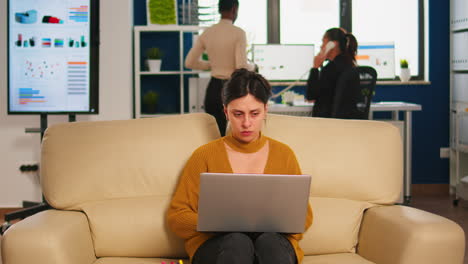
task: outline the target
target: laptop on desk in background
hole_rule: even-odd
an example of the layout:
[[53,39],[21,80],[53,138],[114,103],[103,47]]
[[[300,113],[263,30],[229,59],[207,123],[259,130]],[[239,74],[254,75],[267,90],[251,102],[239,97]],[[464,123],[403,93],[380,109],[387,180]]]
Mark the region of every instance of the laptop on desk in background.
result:
[[200,173],[200,187],[198,209],[198,220],[197,231],[204,232],[266,232],[299,233],[304,232],[310,188],[311,175],[253,174],[209,173]]

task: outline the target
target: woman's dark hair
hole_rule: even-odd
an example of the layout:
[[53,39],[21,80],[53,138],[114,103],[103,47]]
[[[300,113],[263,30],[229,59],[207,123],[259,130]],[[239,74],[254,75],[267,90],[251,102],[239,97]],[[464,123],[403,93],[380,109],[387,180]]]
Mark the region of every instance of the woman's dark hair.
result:
[[329,41],[337,41],[342,54],[344,54],[346,58],[348,58],[350,63],[355,64],[356,64],[356,58],[358,44],[356,38],[351,33],[347,33],[344,29],[340,28],[332,28],[328,30],[327,30],[325,34]]
[[238,0],[219,0],[218,7],[219,14],[220,13],[224,11],[229,11],[234,7],[238,7],[239,5],[239,4]]
[[234,100],[245,96],[249,94],[253,95],[257,99],[267,105],[269,99],[271,95],[271,87],[267,80],[261,75],[255,72],[250,71],[246,69],[238,69],[232,73],[231,78],[224,84],[222,96],[223,105],[227,106],[230,102]]

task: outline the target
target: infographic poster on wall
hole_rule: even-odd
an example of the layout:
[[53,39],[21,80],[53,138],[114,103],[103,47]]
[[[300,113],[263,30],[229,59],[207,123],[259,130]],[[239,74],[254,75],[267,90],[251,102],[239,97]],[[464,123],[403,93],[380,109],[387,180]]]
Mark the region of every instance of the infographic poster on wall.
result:
[[94,0],[9,0],[8,5],[8,109],[9,114],[22,113],[97,113],[97,55],[97,44],[98,24],[92,26],[96,19],[96,9]]

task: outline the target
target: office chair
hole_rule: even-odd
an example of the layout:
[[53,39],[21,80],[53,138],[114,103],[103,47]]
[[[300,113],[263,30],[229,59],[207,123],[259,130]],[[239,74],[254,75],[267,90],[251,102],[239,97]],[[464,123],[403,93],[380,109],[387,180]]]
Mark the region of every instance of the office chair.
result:
[[367,66],[358,66],[345,71],[338,80],[332,107],[332,118],[355,119],[369,119],[369,112],[371,100],[374,93],[377,77],[377,73],[374,68]]

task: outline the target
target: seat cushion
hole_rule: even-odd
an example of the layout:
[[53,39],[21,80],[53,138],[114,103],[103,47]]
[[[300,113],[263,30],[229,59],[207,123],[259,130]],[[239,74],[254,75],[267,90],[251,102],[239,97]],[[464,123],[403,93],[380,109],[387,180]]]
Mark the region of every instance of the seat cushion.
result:
[[[352,253],[343,253],[341,254],[333,254],[314,256],[305,256],[302,263],[303,264],[362,264],[373,264],[373,262],[368,261],[362,257],[356,254]],[[161,264],[163,261],[167,264],[174,262],[175,264],[179,264],[179,259],[148,258],[121,258],[111,257],[109,258],[101,258],[97,260],[94,264]],[[189,264],[188,259],[183,259],[183,264]]]
[[[95,264],[155,264],[177,262],[179,258],[186,258],[182,241],[166,230],[165,225],[164,215],[169,197],[140,197],[138,198],[100,201],[83,205],[89,220],[98,258],[107,255],[123,256],[121,257],[104,257],[97,260]],[[316,213],[315,222],[311,229],[306,233],[302,244],[306,253],[303,264],[335,263],[368,264],[373,263],[367,261],[358,255],[351,253],[329,254],[333,251],[344,250],[352,251],[355,244],[354,239],[346,239],[349,237],[353,238],[357,232],[363,210],[372,205],[365,203],[342,199],[324,198],[311,198],[311,203]],[[173,258],[150,258],[158,255],[163,256],[170,256]],[[128,256],[140,256],[141,258],[130,257]],[[311,256],[311,254],[325,254]],[[184,263],[188,263],[185,259]]]
[[[94,263],[92,264],[160,264],[164,262],[167,264],[175,263],[173,264],[179,264],[179,259],[154,258],[134,258],[114,257],[108,257],[104,258],[100,258]],[[183,259],[183,263],[185,264],[189,264],[190,263],[188,259]]]
[[88,218],[95,249],[96,257],[156,257],[183,258],[187,256],[184,247],[183,240],[170,231],[167,225],[165,218],[166,212],[170,202],[171,196],[168,195],[164,196],[154,196],[107,200],[85,203],[82,207]]
[[311,197],[309,201],[314,212],[314,221],[312,225],[304,235],[303,239],[300,241],[300,245],[306,255],[332,254],[335,253],[352,253],[356,252],[359,231],[362,220],[364,210],[373,206],[371,203],[335,198]]
[[[165,257],[182,258],[187,256],[184,249],[183,240],[175,236],[167,227],[165,216],[171,196],[148,196],[122,199],[106,200],[86,203],[82,206],[90,222],[90,227],[97,257]],[[310,202],[314,212],[314,221],[311,227],[305,234],[300,244],[306,255],[312,255],[342,253],[354,253],[356,248],[360,226],[364,210],[373,206],[371,203],[335,198],[311,197]]]
[[313,256],[305,256],[303,260],[302,264],[372,264],[375,262],[371,262],[358,255],[354,253],[342,253],[340,254],[333,254]]

